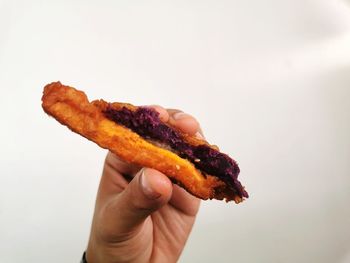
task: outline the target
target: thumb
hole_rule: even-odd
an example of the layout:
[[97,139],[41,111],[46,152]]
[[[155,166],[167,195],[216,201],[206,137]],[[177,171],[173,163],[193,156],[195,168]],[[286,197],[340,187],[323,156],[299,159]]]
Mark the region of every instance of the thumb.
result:
[[103,214],[104,220],[104,229],[107,236],[114,239],[128,234],[143,223],[146,218],[152,213],[164,205],[169,201],[172,194],[172,184],[168,177],[156,170],[148,168],[143,168],[132,180],[125,189],[125,190],[118,195],[106,206]]

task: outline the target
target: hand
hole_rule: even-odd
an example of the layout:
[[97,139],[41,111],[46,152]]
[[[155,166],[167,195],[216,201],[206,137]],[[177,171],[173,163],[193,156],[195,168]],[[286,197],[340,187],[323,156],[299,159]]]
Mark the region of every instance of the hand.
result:
[[[120,160],[113,153],[108,153],[106,159],[97,197],[94,215],[88,247],[86,253],[87,263],[132,262],[176,262],[180,256],[193,225],[199,208],[200,200],[191,195],[177,185],[173,185],[167,176],[156,170],[148,168],[143,168],[128,164]],[[173,109],[166,110],[159,106],[151,106],[160,113],[160,117],[163,121],[168,122],[184,132],[189,134],[201,136],[199,125],[197,121],[189,115]]]

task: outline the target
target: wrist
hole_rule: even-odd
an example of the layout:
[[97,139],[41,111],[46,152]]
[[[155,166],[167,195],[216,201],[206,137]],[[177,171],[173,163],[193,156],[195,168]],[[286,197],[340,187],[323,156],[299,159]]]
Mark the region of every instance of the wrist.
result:
[[108,247],[103,245],[99,245],[94,242],[90,240],[87,249],[85,253],[86,262],[89,263],[100,263],[98,262],[109,263],[120,262],[113,254],[110,247],[109,249]]

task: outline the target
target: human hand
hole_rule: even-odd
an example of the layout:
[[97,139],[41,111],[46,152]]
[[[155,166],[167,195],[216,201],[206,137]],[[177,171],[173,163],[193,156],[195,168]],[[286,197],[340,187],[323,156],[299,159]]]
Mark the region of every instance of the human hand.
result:
[[[156,170],[148,168],[144,168],[129,164],[120,160],[113,154],[109,152],[106,158],[98,192],[86,257],[88,263],[131,262],[176,262],[180,256],[193,225],[199,208],[200,200],[188,193],[177,185],[173,185],[167,176]],[[201,137],[200,125],[192,116],[173,109],[165,109],[159,106],[151,106],[160,113],[160,118],[186,133]]]

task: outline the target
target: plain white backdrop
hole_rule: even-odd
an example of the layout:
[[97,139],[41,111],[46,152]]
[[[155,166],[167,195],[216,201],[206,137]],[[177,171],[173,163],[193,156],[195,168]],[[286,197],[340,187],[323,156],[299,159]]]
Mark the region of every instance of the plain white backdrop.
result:
[[86,246],[97,187],[106,151],[70,131],[43,113],[40,102],[43,85],[57,80],[85,91],[91,99],[102,98],[112,101],[125,101],[138,105],[153,104],[182,109],[198,118],[209,142],[216,144],[239,162],[241,169],[240,179],[252,196],[240,205],[215,201],[202,202],[199,216],[180,262],[294,262],[307,263],[350,262],[350,1],[299,0],[151,1],[20,1],[0,0],[0,169],[0,262],[78,262]]

